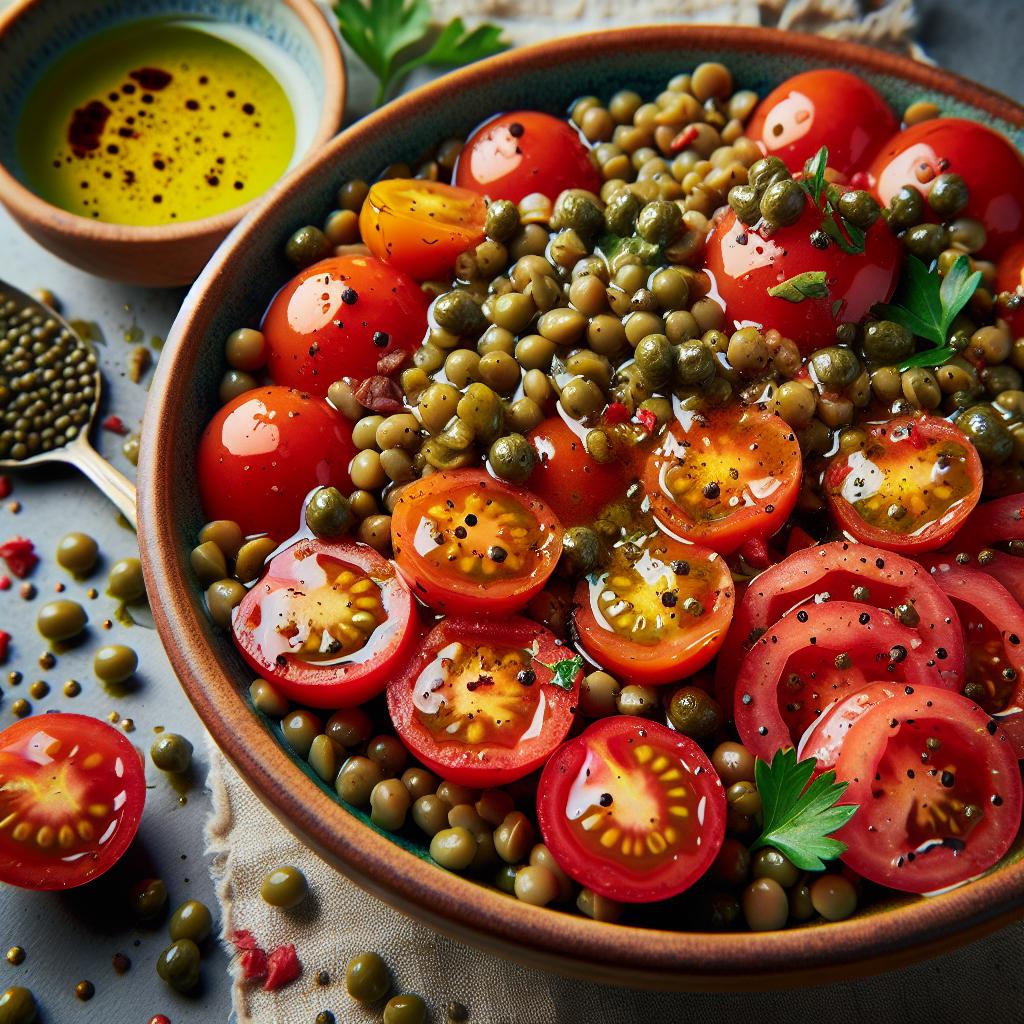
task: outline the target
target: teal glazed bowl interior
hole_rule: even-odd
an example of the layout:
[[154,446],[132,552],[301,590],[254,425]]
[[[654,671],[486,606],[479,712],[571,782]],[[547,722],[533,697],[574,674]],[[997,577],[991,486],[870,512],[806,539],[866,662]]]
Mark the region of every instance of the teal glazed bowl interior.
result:
[[414,160],[443,138],[465,134],[495,112],[530,107],[563,114],[575,97],[592,93],[606,97],[624,86],[653,97],[670,77],[708,59],[722,61],[732,69],[738,86],[765,93],[788,76],[810,68],[831,66],[851,70],[878,88],[898,112],[917,99],[934,101],[944,113],[976,119],[1024,144],[1024,108],[955,76],[859,46],[765,30],[659,26],[578,37],[511,52],[443,78],[394,102],[346,131],[289,179],[232,233],[195,284],[172,329],[150,394],[140,463],[140,538],[146,577],[160,632],[181,681],[215,739],[256,792],[287,827],[338,868],[387,902],[451,934],[530,964],[603,981],[676,989],[770,988],[824,981],[889,969],[970,940],[1020,916],[1024,902],[1024,869],[1019,848],[991,875],[935,898],[896,900],[840,923],[771,933],[709,934],[597,922],[558,911],[534,908],[432,865],[422,842],[377,830],[362,811],[347,805],[280,744],[275,724],[260,718],[248,702],[250,676],[227,636],[210,625],[187,555],[203,522],[193,458],[201,431],[218,406],[217,385],[224,368],[224,339],[235,327],[258,324],[268,301],[293,271],[283,257],[284,240],[299,226],[323,221],[341,184],[352,176],[372,180],[388,163]]

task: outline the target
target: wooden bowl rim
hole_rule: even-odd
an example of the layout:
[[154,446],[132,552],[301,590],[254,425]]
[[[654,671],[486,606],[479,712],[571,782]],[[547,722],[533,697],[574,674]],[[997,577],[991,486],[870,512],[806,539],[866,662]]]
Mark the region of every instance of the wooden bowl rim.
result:
[[860,45],[767,29],[719,26],[660,25],[602,31],[523,47],[459,70],[405,95],[346,130],[305,167],[293,172],[215,255],[185,300],[162,355],[147,411],[139,475],[140,547],[157,625],[184,688],[213,737],[267,807],[315,851],[363,887],[404,912],[462,940],[537,967],[602,981],[671,989],[770,988],[886,969],[959,945],[1019,917],[1024,903],[1024,862],[1013,863],[949,893],[829,925],[765,933],[695,933],[622,926],[530,906],[427,863],[356,820],[310,781],[248,708],[233,679],[204,640],[200,613],[189,598],[187,551],[175,529],[174,463],[164,439],[173,438],[187,397],[180,386],[205,338],[205,309],[214,304],[234,250],[258,240],[267,214],[285,206],[318,161],[329,161],[400,120],[501,75],[630,47],[640,50],[693,49],[788,52],[823,63],[864,68],[951,95],[1024,129],[1024,108],[1001,95],[948,72]]
[[[23,183],[0,161],[0,195],[20,220],[46,227],[53,233],[80,240],[83,244],[114,243],[129,245],[136,243],[175,242],[224,236],[247,214],[257,208],[268,193],[264,192],[244,204],[208,217],[164,225],[135,226],[94,220],[63,209],[45,200]],[[342,127],[347,83],[345,60],[340,43],[325,15],[315,0],[277,0],[295,13],[309,33],[323,62],[325,80],[322,112],[309,145],[290,174],[317,152]],[[0,40],[20,18],[34,9],[43,6],[48,0],[16,0],[0,17]]]

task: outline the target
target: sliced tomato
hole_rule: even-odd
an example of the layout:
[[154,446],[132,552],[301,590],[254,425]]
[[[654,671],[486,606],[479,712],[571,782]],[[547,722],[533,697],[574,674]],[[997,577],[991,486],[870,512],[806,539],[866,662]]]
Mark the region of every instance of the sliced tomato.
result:
[[775,533],[786,521],[796,502],[801,480],[802,458],[794,432],[781,418],[756,406],[740,407],[734,406],[700,413],[681,411],[645,464],[642,479],[654,516],[662,527],[674,535],[727,555],[752,538],[765,538]]
[[344,377],[359,381],[378,373],[378,361],[395,353],[412,353],[419,347],[427,330],[427,298],[417,283],[399,269],[369,255],[348,255],[328,258],[301,271],[278,292],[265,313],[261,327],[266,340],[268,358],[267,369],[275,383],[295,387],[324,398],[331,384]]
[[62,890],[82,885],[109,870],[125,853],[138,830],[147,791],[140,754],[122,732],[95,718],[77,714],[55,713],[22,719],[0,733],[0,881],[32,890]]
[[831,601],[799,609],[774,624],[757,640],[742,663],[735,692],[734,717],[741,740],[757,756],[768,762],[778,749],[793,746],[832,702],[862,689],[871,681],[897,681],[916,686],[951,688],[956,683],[942,678],[937,662],[917,631],[898,622],[890,613],[855,602]]
[[550,506],[566,527],[592,522],[605,505],[622,498],[631,475],[629,467],[620,460],[605,464],[598,463],[587,452],[582,438],[559,416],[551,416],[527,435],[537,455],[535,468],[525,486]]
[[849,727],[836,767],[838,780],[849,782],[842,802],[859,805],[858,811],[836,836],[849,846],[841,859],[863,878],[898,890],[931,894],[971,879],[991,868],[1010,847],[1021,822],[1022,791],[1021,777],[1013,747],[1005,732],[978,706],[959,694],[922,688],[911,694],[898,695],[867,710]]
[[856,543],[836,542],[799,550],[752,579],[739,603],[718,661],[716,675],[716,693],[723,707],[732,710],[735,681],[744,657],[761,635],[775,622],[803,606],[830,600],[855,601],[895,613],[899,605],[909,606],[913,613],[902,618],[918,618],[915,626],[930,653],[937,660],[941,674],[953,684],[963,680],[964,654],[960,624],[950,600],[919,564],[891,552]]
[[967,545],[966,550],[978,550],[1000,544],[1008,544],[1013,541],[1024,541],[1024,494],[1016,494],[981,503],[972,511],[964,527],[963,536],[956,541],[957,546]]
[[912,694],[915,688],[909,684],[877,682],[868,684],[861,690],[852,692],[828,705],[817,720],[810,725],[797,744],[797,756],[801,760],[813,757],[816,761],[816,771],[821,772],[835,768],[843,743],[850,728],[865,711],[883,701],[901,694]]
[[419,634],[417,616],[411,591],[394,566],[371,547],[349,541],[301,540],[273,556],[264,575],[254,584],[233,615],[232,630],[235,642],[246,661],[290,698],[313,707],[353,707],[382,692],[389,678],[403,666]]
[[579,188],[598,193],[603,182],[595,161],[576,129],[563,119],[535,111],[520,110],[500,115],[486,122],[469,138],[458,159],[454,179],[458,186],[472,190],[493,200],[502,199],[518,202],[526,195],[539,192],[554,200],[564,189]]
[[871,429],[864,447],[833,457],[824,477],[824,492],[837,525],[851,538],[884,548],[906,552],[930,551],[943,546],[956,533],[980,498],[983,470],[975,447],[958,428],[937,416],[899,417]]
[[540,624],[516,616],[499,621],[474,618],[444,618],[431,632],[404,671],[390,681],[387,695],[389,714],[403,742],[418,759],[446,780],[477,788],[499,786],[521,778],[540,766],[564,738],[573,722],[582,675],[582,661]]
[[414,588],[417,597],[439,612],[498,616],[525,606],[542,588],[553,571],[561,553],[562,526],[550,508],[537,497],[502,482],[479,470],[466,469],[436,473],[403,487],[392,513],[392,542],[399,569]]
[[709,868],[724,842],[726,802],[722,783],[706,755],[693,740],[657,723],[632,717],[618,716],[600,720],[560,747],[546,765],[538,787],[538,821],[545,842],[560,867],[575,880],[599,894],[621,902],[642,903],[669,898],[692,886]]
[[615,543],[606,568],[581,580],[575,594],[574,627],[582,648],[599,666],[631,682],[658,685],[686,678],[705,666],[722,646],[733,611],[734,589],[731,573],[723,557],[703,547],[678,542],[657,531],[644,538],[631,537]]
[[899,128],[898,122],[889,104],[870,84],[852,73],[835,69],[821,69],[800,73],[788,79],[770,93],[757,107],[744,133],[759,143],[766,154],[779,157],[793,172],[800,171],[822,146],[828,146],[830,167],[847,176],[865,168],[877,152]]
[[450,278],[457,257],[485,239],[486,204],[480,193],[438,182],[416,179],[385,179],[374,184],[370,189],[359,218],[360,233],[364,242],[375,256],[419,281]]

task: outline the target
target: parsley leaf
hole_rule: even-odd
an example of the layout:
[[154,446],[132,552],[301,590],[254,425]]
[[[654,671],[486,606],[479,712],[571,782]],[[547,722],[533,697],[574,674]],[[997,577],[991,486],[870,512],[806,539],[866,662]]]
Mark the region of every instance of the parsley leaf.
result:
[[822,146],[813,158],[805,163],[805,173],[810,177],[801,180],[799,184],[816,205],[820,205],[822,195],[825,185],[825,171],[827,166],[828,154],[828,146]]
[[535,658],[534,661],[553,672],[550,683],[568,691],[573,689],[576,679],[583,667],[583,657],[578,654],[571,658],[561,660],[551,664],[544,663]]
[[431,9],[429,0],[368,0],[369,6],[362,0],[335,0],[334,9],[342,36],[378,80],[379,86],[375,106],[383,103],[392,84],[401,80],[415,68],[423,66],[458,67],[500,52],[509,45],[500,39],[501,29],[488,23],[468,31],[460,18],[455,18],[442,29],[428,49],[399,63],[401,56],[413,47],[424,45],[430,32]]
[[858,809],[856,805],[835,805],[846,789],[847,784],[835,782],[835,771],[829,770],[810,782],[815,768],[815,760],[811,758],[798,762],[795,750],[789,748],[776,752],[770,765],[758,759],[755,764],[755,781],[762,801],[764,825],[762,833],[751,846],[751,850],[767,845],[779,849],[799,870],[822,870],[825,860],[835,859],[846,850],[846,845],[830,835],[849,821]]
[[790,302],[797,303],[809,298],[826,298],[830,295],[826,282],[826,271],[808,271],[794,276],[767,290],[769,296],[780,298]]
[[812,159],[805,162],[804,177],[797,183],[823,215],[821,228],[846,254],[858,254],[865,252],[865,231],[843,217],[838,211],[839,191],[826,181],[828,146],[822,146]]

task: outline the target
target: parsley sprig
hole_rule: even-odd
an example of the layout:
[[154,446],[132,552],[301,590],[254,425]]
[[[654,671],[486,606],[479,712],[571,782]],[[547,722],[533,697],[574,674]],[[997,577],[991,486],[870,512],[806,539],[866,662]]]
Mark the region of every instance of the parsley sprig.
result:
[[912,255],[907,258],[899,288],[892,303],[876,305],[873,311],[879,316],[900,324],[918,337],[931,343],[931,347],[914,354],[898,365],[901,371],[913,367],[935,367],[947,362],[957,351],[947,342],[953,321],[970,300],[983,278],[980,271],[971,272],[969,258],[961,253],[944,276],[928,269],[922,261]]
[[536,663],[548,669],[553,673],[550,683],[568,691],[573,689],[576,679],[583,667],[583,657],[577,653],[574,657],[560,660],[550,664],[542,662],[535,658]]
[[402,80],[414,69],[423,66],[456,68],[503,51],[510,45],[501,38],[502,28],[486,23],[468,32],[461,18],[455,18],[444,27],[425,51],[417,53],[431,36],[431,8],[429,0],[367,0],[335,0],[334,9],[342,36],[378,80],[379,87],[375,102],[378,107],[384,102],[392,85]]
[[776,752],[770,764],[758,759],[755,764],[755,780],[762,802],[764,824],[762,833],[751,846],[751,850],[766,846],[777,848],[800,870],[822,870],[825,861],[837,858],[846,850],[846,845],[830,835],[849,821],[857,810],[857,805],[835,805],[847,788],[847,783],[837,783],[834,770],[826,771],[810,782],[816,763],[812,757],[798,762],[795,750],[788,748]]
[[850,254],[858,254],[865,252],[865,232],[840,214],[838,208],[839,192],[825,179],[828,157],[828,146],[822,146],[816,154],[805,166],[805,176],[798,183],[805,193],[822,213],[821,229],[844,252]]

